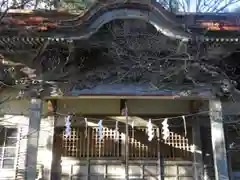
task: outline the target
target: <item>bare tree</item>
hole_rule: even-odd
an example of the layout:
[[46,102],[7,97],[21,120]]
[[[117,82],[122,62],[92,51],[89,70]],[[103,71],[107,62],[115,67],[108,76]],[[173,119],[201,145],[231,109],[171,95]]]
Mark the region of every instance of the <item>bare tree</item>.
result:
[[240,0],[158,0],[158,2],[164,5],[164,6],[172,11],[183,12],[193,12],[212,13],[218,13],[227,11],[230,7],[231,8],[239,3],[240,3]]
[[35,7],[34,6],[38,0],[0,0],[0,13],[1,13],[0,17],[0,21],[4,18],[9,11],[9,10],[14,9],[22,9],[27,8],[27,9],[31,7]]

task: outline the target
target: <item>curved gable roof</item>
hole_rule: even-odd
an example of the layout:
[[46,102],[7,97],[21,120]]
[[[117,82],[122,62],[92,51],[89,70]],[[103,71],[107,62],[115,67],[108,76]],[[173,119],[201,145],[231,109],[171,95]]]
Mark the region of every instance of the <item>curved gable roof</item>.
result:
[[[81,16],[73,16],[69,14],[69,20],[65,14],[65,19],[59,19],[58,15],[60,16],[61,13],[55,13],[54,17],[45,14],[48,12],[42,13],[39,17],[35,11],[30,14],[21,14],[21,19],[19,14],[14,14],[6,16],[3,20],[2,32],[7,29],[8,32],[12,30],[18,29],[19,32],[24,30],[27,31],[26,35],[29,35],[30,32],[37,32],[38,35],[44,34],[51,31],[53,36],[64,36],[70,38],[76,38],[89,37],[105,24],[113,20],[118,19],[139,19],[144,20],[152,24],[159,31],[166,35],[174,38],[187,40],[191,38],[191,34],[185,31],[184,27],[174,15],[167,11],[158,3],[154,0],[149,1],[145,3],[139,0],[115,1],[107,0],[107,1],[95,3],[90,9]],[[11,19],[9,22],[9,16]],[[37,20],[39,21],[32,21]]]

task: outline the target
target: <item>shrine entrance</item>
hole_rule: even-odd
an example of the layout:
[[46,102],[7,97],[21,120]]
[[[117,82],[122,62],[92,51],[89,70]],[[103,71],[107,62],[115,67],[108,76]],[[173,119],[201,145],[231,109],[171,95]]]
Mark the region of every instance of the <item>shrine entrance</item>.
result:
[[[71,113],[60,113],[57,119],[55,130],[53,153],[54,157],[52,169],[52,179],[86,179],[90,180],[101,179],[133,179],[160,179],[164,176],[164,179],[194,179],[195,175],[196,167],[200,165],[196,161],[194,148],[196,139],[196,135],[192,135],[196,131],[193,119],[191,116],[184,118],[180,115],[180,111],[189,111],[189,101],[178,102],[173,100],[161,102],[160,100],[152,102],[149,99],[141,102],[150,106],[144,110],[152,109],[150,113],[146,113],[142,108],[141,104],[137,103],[142,113],[135,113],[130,101],[128,109],[133,115],[128,114],[128,126],[126,129],[126,117],[122,114],[121,101],[118,107],[120,116],[117,116],[113,113],[97,115],[91,115],[88,111],[87,115],[70,112]],[[167,119],[169,132],[168,137],[164,139],[163,127],[162,122]],[[69,135],[66,135],[65,119],[70,115],[71,129]],[[153,111],[155,103],[158,103],[162,108],[161,104],[166,104],[162,110],[157,110],[155,114]],[[149,140],[149,120],[151,120],[153,138]],[[66,103],[65,110],[69,107],[74,106],[74,101]],[[174,107],[179,110],[171,113],[170,107]],[[171,103],[178,103],[183,104],[180,106],[171,106]],[[100,119],[102,123],[102,130],[99,129],[99,123]],[[99,103],[103,111],[104,104]],[[95,102],[95,109],[99,104]],[[125,140],[128,135],[128,141]],[[85,108],[89,105],[85,104]],[[105,105],[107,103],[102,101]]]

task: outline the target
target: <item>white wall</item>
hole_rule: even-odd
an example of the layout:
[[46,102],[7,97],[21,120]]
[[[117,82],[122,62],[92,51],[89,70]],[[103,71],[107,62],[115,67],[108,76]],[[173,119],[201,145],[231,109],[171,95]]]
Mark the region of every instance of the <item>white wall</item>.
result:
[[[3,91],[0,95],[0,101],[4,100],[10,97],[10,100],[0,105],[0,125],[17,127],[19,130],[19,137],[17,145],[18,157],[16,161],[16,165],[17,165],[16,169],[10,170],[0,169],[0,179],[5,178],[10,180],[11,178],[15,179],[15,177],[19,179],[23,179],[25,162],[26,151],[29,119],[29,100],[25,99],[26,100],[18,100],[16,99],[18,92],[16,91],[9,90]],[[53,128],[48,120],[43,118],[41,125],[40,135],[39,142],[39,151],[38,162],[45,164],[47,167],[49,163],[49,159],[42,157],[44,153],[47,158],[46,150],[45,152],[43,147],[47,144],[48,136],[51,140],[51,133],[49,133]],[[47,103],[44,103],[43,112],[43,116],[46,112]]]

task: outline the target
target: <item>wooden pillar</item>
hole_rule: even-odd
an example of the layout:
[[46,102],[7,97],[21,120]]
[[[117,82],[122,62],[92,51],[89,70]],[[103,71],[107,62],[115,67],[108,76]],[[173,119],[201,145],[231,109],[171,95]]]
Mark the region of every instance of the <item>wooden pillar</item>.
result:
[[126,131],[125,134],[126,134],[125,139],[125,179],[128,180],[129,180],[129,135],[128,128],[129,130],[128,122],[129,124],[128,115],[128,109],[126,101],[125,104],[125,115],[126,119],[125,130]]
[[194,118],[192,122],[193,125],[192,126],[193,145],[193,151],[194,169],[194,179],[197,180],[202,180],[203,178],[203,162],[202,153],[201,142],[200,131],[200,127],[199,118],[197,117],[198,118]]
[[209,105],[210,113],[209,111],[211,130],[211,137],[212,141],[213,157],[214,162],[215,178],[217,180],[229,180],[228,169],[228,163],[226,153],[225,141],[224,132],[223,118],[222,111],[222,105],[220,100],[218,99],[213,99],[209,101]]
[[57,165],[53,164],[56,162],[52,162],[55,160],[55,155],[53,151],[54,132],[55,126],[56,112],[57,104],[57,100],[50,100],[47,102],[48,110],[48,117],[49,127],[47,129],[49,133],[49,136],[47,140],[47,146],[45,148],[46,150],[51,151],[51,158],[50,156],[48,162],[44,168],[44,180],[50,180],[52,175],[52,171]]
[[35,180],[37,175],[37,158],[38,150],[39,132],[41,120],[42,108],[42,99],[32,98],[30,102],[29,113],[29,124],[27,140],[26,160],[25,163],[25,180]]
[[160,129],[158,126],[157,131],[157,139],[158,147],[157,145],[158,149],[157,147],[158,151],[158,180],[162,180],[162,178],[163,180],[162,175],[165,175],[162,173],[163,169],[162,167],[163,163],[162,161],[163,161],[161,154],[161,141],[160,137],[161,139],[160,134]]
[[[232,163],[232,159],[231,155],[232,151],[228,151],[230,150],[229,146],[227,149],[228,149],[227,153],[228,165],[229,178],[232,179],[233,179]],[[227,127],[225,130],[225,137],[230,137],[229,136],[229,133]],[[226,144],[229,145],[228,139],[226,138]]]

